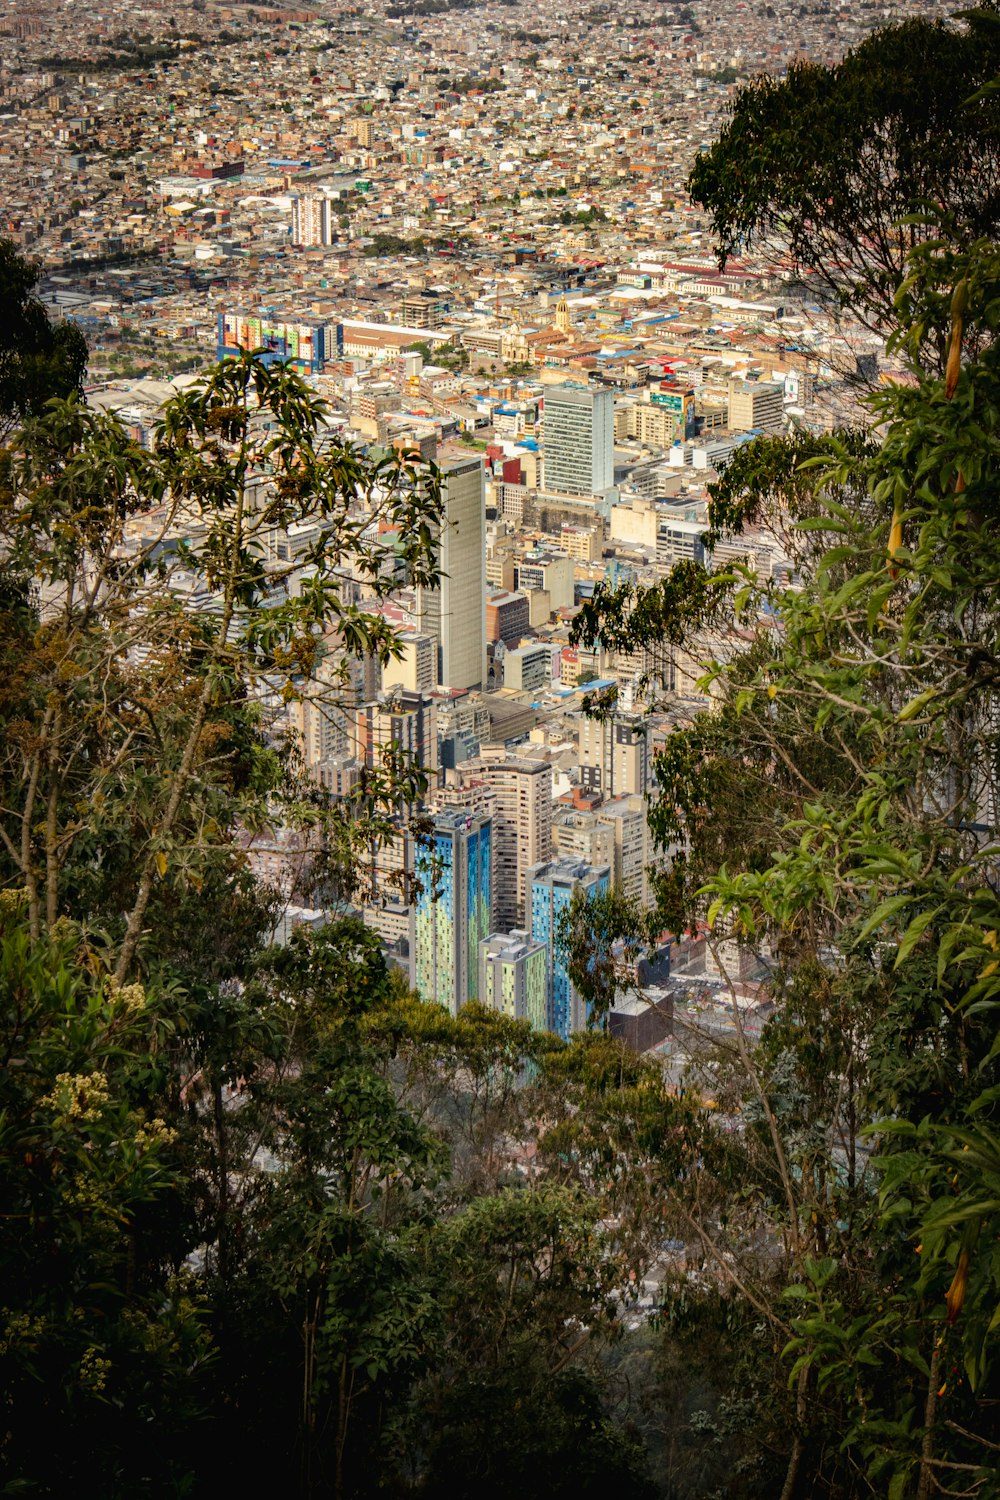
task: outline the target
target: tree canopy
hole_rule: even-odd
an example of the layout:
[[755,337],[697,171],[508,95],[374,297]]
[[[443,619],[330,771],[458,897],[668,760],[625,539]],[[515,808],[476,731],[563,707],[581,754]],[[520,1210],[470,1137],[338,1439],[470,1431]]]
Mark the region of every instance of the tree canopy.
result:
[[[650,814],[655,836],[674,853],[659,881],[660,918],[673,928],[703,931],[731,990],[734,1034],[708,1076],[718,1104],[741,1123],[730,1136],[694,1117],[668,1193],[738,1296],[767,1319],[796,1396],[784,1492],[870,1493],[851,1473],[868,1475],[875,1492],[926,1499],[959,1477],[963,1495],[995,1495],[1000,1301],[997,1095],[997,668],[1000,633],[995,435],[1000,417],[1000,263],[995,246],[980,241],[963,254],[934,241],[914,251],[896,347],[910,351],[914,377],[868,398],[873,435],[757,441],[713,489],[712,530],[738,537],[747,523],[782,528],[798,566],[792,587],[737,565],[713,574],[684,565],[652,596],[610,593],[579,618],[579,639],[701,642],[710,708],[671,734],[654,764],[661,794]],[[736,988],[738,948],[765,964],[776,1012],[758,1042],[744,1031]],[[945,305],[951,316],[951,348],[979,351],[936,375],[920,366],[921,319]]]
[[0,434],[26,416],[39,414],[47,399],[68,396],[81,391],[87,360],[87,345],[81,332],[71,321],[51,322],[43,304],[34,294],[39,272],[18,253],[12,241],[0,237],[0,320],[5,331],[0,352]]
[[810,62],[794,63],[781,80],[762,75],[739,88],[730,119],[717,142],[696,160],[689,182],[690,195],[710,211],[721,265],[743,248],[766,243],[785,247],[816,290],[875,330],[893,327],[893,299],[908,272],[907,254],[921,241],[940,232],[957,248],[996,234],[1000,217],[1000,99],[992,85],[1000,70],[1000,16],[990,5],[964,12],[960,23],[913,18],[875,31],[832,68]]

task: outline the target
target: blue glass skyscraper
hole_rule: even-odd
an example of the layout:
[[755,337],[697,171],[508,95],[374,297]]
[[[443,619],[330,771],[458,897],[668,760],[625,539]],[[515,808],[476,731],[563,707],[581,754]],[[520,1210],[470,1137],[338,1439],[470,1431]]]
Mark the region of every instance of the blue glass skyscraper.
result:
[[533,938],[546,944],[548,957],[548,1028],[567,1041],[574,1032],[584,1029],[587,1023],[585,1003],[570,981],[566,958],[559,940],[559,916],[569,907],[574,891],[579,888],[592,895],[607,888],[610,881],[610,866],[594,867],[580,861],[565,859],[531,867],[527,877],[530,895],[531,933]]
[[423,1000],[443,1004],[454,1016],[465,1003],[479,998],[479,946],[491,931],[492,889],[492,819],[487,815],[451,809],[436,816],[431,833],[420,841],[415,863],[422,889],[417,901],[414,938],[414,985]]

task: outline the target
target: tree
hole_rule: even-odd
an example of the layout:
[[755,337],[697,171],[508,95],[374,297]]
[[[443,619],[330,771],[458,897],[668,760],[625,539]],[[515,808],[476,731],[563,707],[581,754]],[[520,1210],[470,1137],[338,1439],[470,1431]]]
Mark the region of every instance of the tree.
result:
[[[607,626],[589,621],[607,645],[619,630],[635,641],[724,626],[726,610],[755,643],[706,670],[716,698],[709,713],[671,736],[655,765],[662,792],[653,821],[658,832],[685,844],[664,885],[664,920],[703,923],[730,991],[733,1025],[726,1045],[705,1050],[719,1105],[738,1131],[697,1118],[669,1136],[680,1155],[668,1192],[730,1293],[757,1308],[792,1363],[791,1445],[781,1490],[788,1496],[806,1483],[858,1494],[851,1473],[863,1471],[891,1494],[924,1499],[959,1480],[967,1495],[994,1495],[998,1371],[992,1332],[1000,1303],[996,1011],[997,670],[1000,630],[993,579],[1000,564],[993,452],[1000,408],[1000,256],[985,243],[960,253],[934,243],[915,252],[894,344],[910,358],[914,380],[869,398],[877,440],[835,437],[808,455],[767,444],[743,460],[744,498],[729,478],[713,494],[713,524],[756,516],[786,496],[786,524],[802,538],[796,588],[760,587],[748,572],[675,577],[645,597],[607,600]],[[726,945],[757,951],[768,966],[775,1014],[757,1045],[744,1027]],[[943,378],[921,369],[923,331],[947,307],[950,349],[979,351],[963,364],[956,352]]]
[[[919,353],[919,302],[949,286],[954,348],[960,347],[966,324],[983,353],[964,368],[887,392],[872,405],[885,433],[879,451],[863,460],[844,454],[829,474],[860,476],[882,514],[876,522],[841,512],[838,556],[848,580],[835,587],[828,569],[783,610],[790,646],[759,676],[754,692],[810,702],[817,734],[850,725],[869,745],[857,782],[842,799],[823,786],[796,825],[797,840],[760,872],[719,873],[712,883],[721,905],[748,932],[765,924],[794,935],[816,924],[833,935],[841,952],[867,974],[872,1042],[867,1049],[867,1129],[877,1142],[881,1211],[872,1239],[892,1272],[876,1311],[853,1302],[840,1255],[816,1257],[799,1291],[809,1311],[796,1324],[797,1369],[846,1394],[860,1379],[865,1399],[854,1408],[848,1435],[902,1493],[928,1496],[954,1472],[972,1494],[994,1494],[996,1356],[988,1332],[1000,1301],[1000,1266],[993,1248],[998,1230],[994,935],[1000,922],[995,889],[998,616],[992,579],[997,565],[996,487],[988,454],[1000,399],[995,341],[1000,315],[1000,263],[995,248],[978,244],[964,257],[927,249],[915,267],[914,294],[911,355]],[[822,617],[825,633],[803,649]]]
[[443,1357],[417,1390],[423,1451],[421,1494],[502,1497],[516,1491],[530,1497],[580,1494],[597,1497],[610,1487],[636,1500],[652,1494],[641,1448],[606,1417],[598,1384],[579,1367],[582,1350],[597,1345],[613,1324],[614,1293],[620,1283],[622,1261],[597,1224],[598,1204],[573,1188],[553,1183],[478,1198],[430,1234],[427,1244],[444,1321]]
[[393,1078],[400,1098],[417,1118],[429,1124],[447,1144],[451,1159],[451,1193],[464,1202],[472,1195],[496,1192],[511,1181],[510,1142],[530,1135],[530,1099],[524,1088],[526,1078],[558,1043],[552,1035],[533,1031],[528,1021],[515,1019],[472,1001],[454,1018],[443,1008],[408,995],[385,1017],[393,1035]]
[[632,987],[635,962],[642,946],[654,947],[657,933],[656,917],[651,927],[643,904],[628,897],[614,885],[591,895],[579,887],[559,916],[555,941],[560,951],[572,984],[586,1004],[588,1027],[609,1028],[611,1010],[619,993]]
[[[739,89],[729,123],[713,147],[697,159],[689,181],[690,196],[708,208],[718,242],[720,264],[754,241],[786,242],[795,262],[833,303],[876,330],[894,325],[893,299],[907,273],[907,255],[916,244],[939,233],[957,248],[996,234],[1000,213],[1000,101],[989,85],[1000,71],[1000,18],[991,6],[965,12],[962,26],[915,18],[875,31],[831,69],[812,63],[794,64],[782,81],[762,76]],[[928,328],[928,359],[940,361],[947,320]]]
[[236,1127],[244,1151],[229,1167],[239,1181],[254,1173],[254,1154],[264,1148],[273,1154],[275,1169],[244,1198],[238,1224],[239,1257],[217,1271],[230,1277],[229,1296],[238,1316],[225,1345],[236,1355],[229,1400],[238,1405],[238,1432],[256,1421],[268,1421],[275,1433],[274,1482],[288,1475],[299,1455],[299,1493],[344,1495],[362,1490],[365,1471],[377,1465],[387,1409],[426,1359],[431,1346],[435,1311],[407,1233],[445,1163],[435,1138],[396,1098],[383,1066],[388,1050],[387,1033],[376,1019],[392,993],[376,936],[355,919],[332,924],[313,939],[301,937],[261,959],[251,995],[261,1013],[285,1018],[275,1066],[257,1069],[247,1084],[246,1120]]
[[[152,454],[131,441],[119,423],[69,400],[30,420],[0,461],[0,535],[3,539],[4,791],[0,836],[9,868],[26,890],[28,919],[35,938],[88,890],[91,911],[106,919],[119,945],[115,971],[122,982],[148,940],[148,919],[165,891],[198,890],[217,861],[232,861],[236,832],[258,827],[281,789],[295,793],[276,744],[264,734],[264,699],[292,702],[306,692],[327,640],[341,652],[327,690],[335,698],[352,656],[388,660],[396,648],[393,629],[352,602],[346,579],[366,580],[376,597],[394,588],[399,566],[415,581],[433,579],[438,492],[435,473],[394,458],[369,466],[347,447],[322,445],[324,409],[293,371],[245,355],[214,368],[202,383],[167,404]],[[403,801],[410,801],[423,773],[390,753],[365,779],[351,810],[299,802],[303,822],[322,827],[324,847],[340,850],[339,869],[356,882]],[[268,563],[269,540],[289,527],[309,525],[309,542],[294,561]],[[382,545],[367,530],[374,517],[399,530],[391,568]],[[211,607],[194,613],[187,604],[202,590]],[[109,862],[112,845],[131,858]]]
[[[0,1138],[0,1273],[4,1287],[0,1364],[5,1410],[0,1449],[5,1482],[11,1489],[48,1495],[71,1487],[86,1495],[121,1496],[183,1492],[194,1473],[188,1444],[209,1410],[212,1346],[193,1279],[178,1271],[184,1255],[174,1236],[161,1231],[183,1204],[184,1178],[176,1131],[155,1107],[162,1051],[175,1025],[170,997],[111,981],[102,948],[68,920],[46,941],[32,943],[24,919],[22,895],[7,889],[0,899]],[[49,1441],[36,1441],[41,1421]]]
[[81,391],[87,360],[87,344],[77,327],[68,321],[52,324],[44,306],[33,293],[38,280],[38,271],[19,255],[12,241],[0,237],[0,315],[5,331],[0,356],[0,437],[11,430],[22,418],[40,413],[49,398],[65,398]]

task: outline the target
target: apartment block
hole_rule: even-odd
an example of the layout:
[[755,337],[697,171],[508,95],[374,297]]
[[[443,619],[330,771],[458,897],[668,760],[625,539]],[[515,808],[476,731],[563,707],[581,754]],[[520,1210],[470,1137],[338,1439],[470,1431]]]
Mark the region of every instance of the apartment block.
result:
[[526,920],[526,884],[528,869],[549,859],[552,851],[552,821],[551,768],[546,761],[509,758],[497,761],[486,761],[479,774],[492,790],[495,798],[494,833],[494,926],[500,932],[524,926]]
[[378,768],[387,756],[396,756],[427,771],[433,785],[438,769],[436,706],[434,699],[424,693],[398,690],[389,695],[382,694],[374,701],[363,705],[355,711],[356,752],[360,763],[369,768]]
[[548,968],[548,1028],[565,1040],[587,1026],[586,1004],[570,980],[566,956],[560,934],[560,919],[568,909],[575,891],[581,890],[590,897],[607,888],[610,882],[610,866],[594,867],[580,861],[563,860],[533,867],[527,874],[531,897],[531,934],[533,939],[546,945]]
[[649,747],[645,723],[641,717],[617,715],[601,720],[584,717],[580,720],[579,760],[581,784],[586,788],[598,791],[607,800],[623,796],[644,796],[649,782]]
[[528,1020],[534,1030],[547,1029],[547,1001],[548,961],[546,945],[532,938],[528,931],[514,931],[508,934],[494,934],[480,944],[480,1000],[487,1006],[514,1019]]
[[421,839],[416,857],[416,873],[421,886],[416,905],[414,929],[413,983],[422,1000],[443,1005],[454,1016],[468,1001],[480,999],[480,944],[491,934],[492,880],[492,820],[477,812],[454,809],[438,814],[429,835]]

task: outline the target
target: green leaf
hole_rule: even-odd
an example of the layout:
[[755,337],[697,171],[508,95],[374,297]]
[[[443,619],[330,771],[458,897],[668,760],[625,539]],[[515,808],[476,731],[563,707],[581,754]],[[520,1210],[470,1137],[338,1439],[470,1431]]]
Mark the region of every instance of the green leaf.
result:
[[907,703],[899,712],[896,717],[897,723],[902,723],[914,717],[926,706],[940,696],[940,689],[936,686],[924,690]]
[[911,953],[925,931],[937,916],[940,908],[935,908],[920,914],[910,923],[900,941],[896,956],[894,967],[899,967]]
[[855,936],[855,945],[865,941],[881,927],[887,924],[894,917],[913,903],[915,896],[907,893],[892,896],[881,902],[865,921]]

